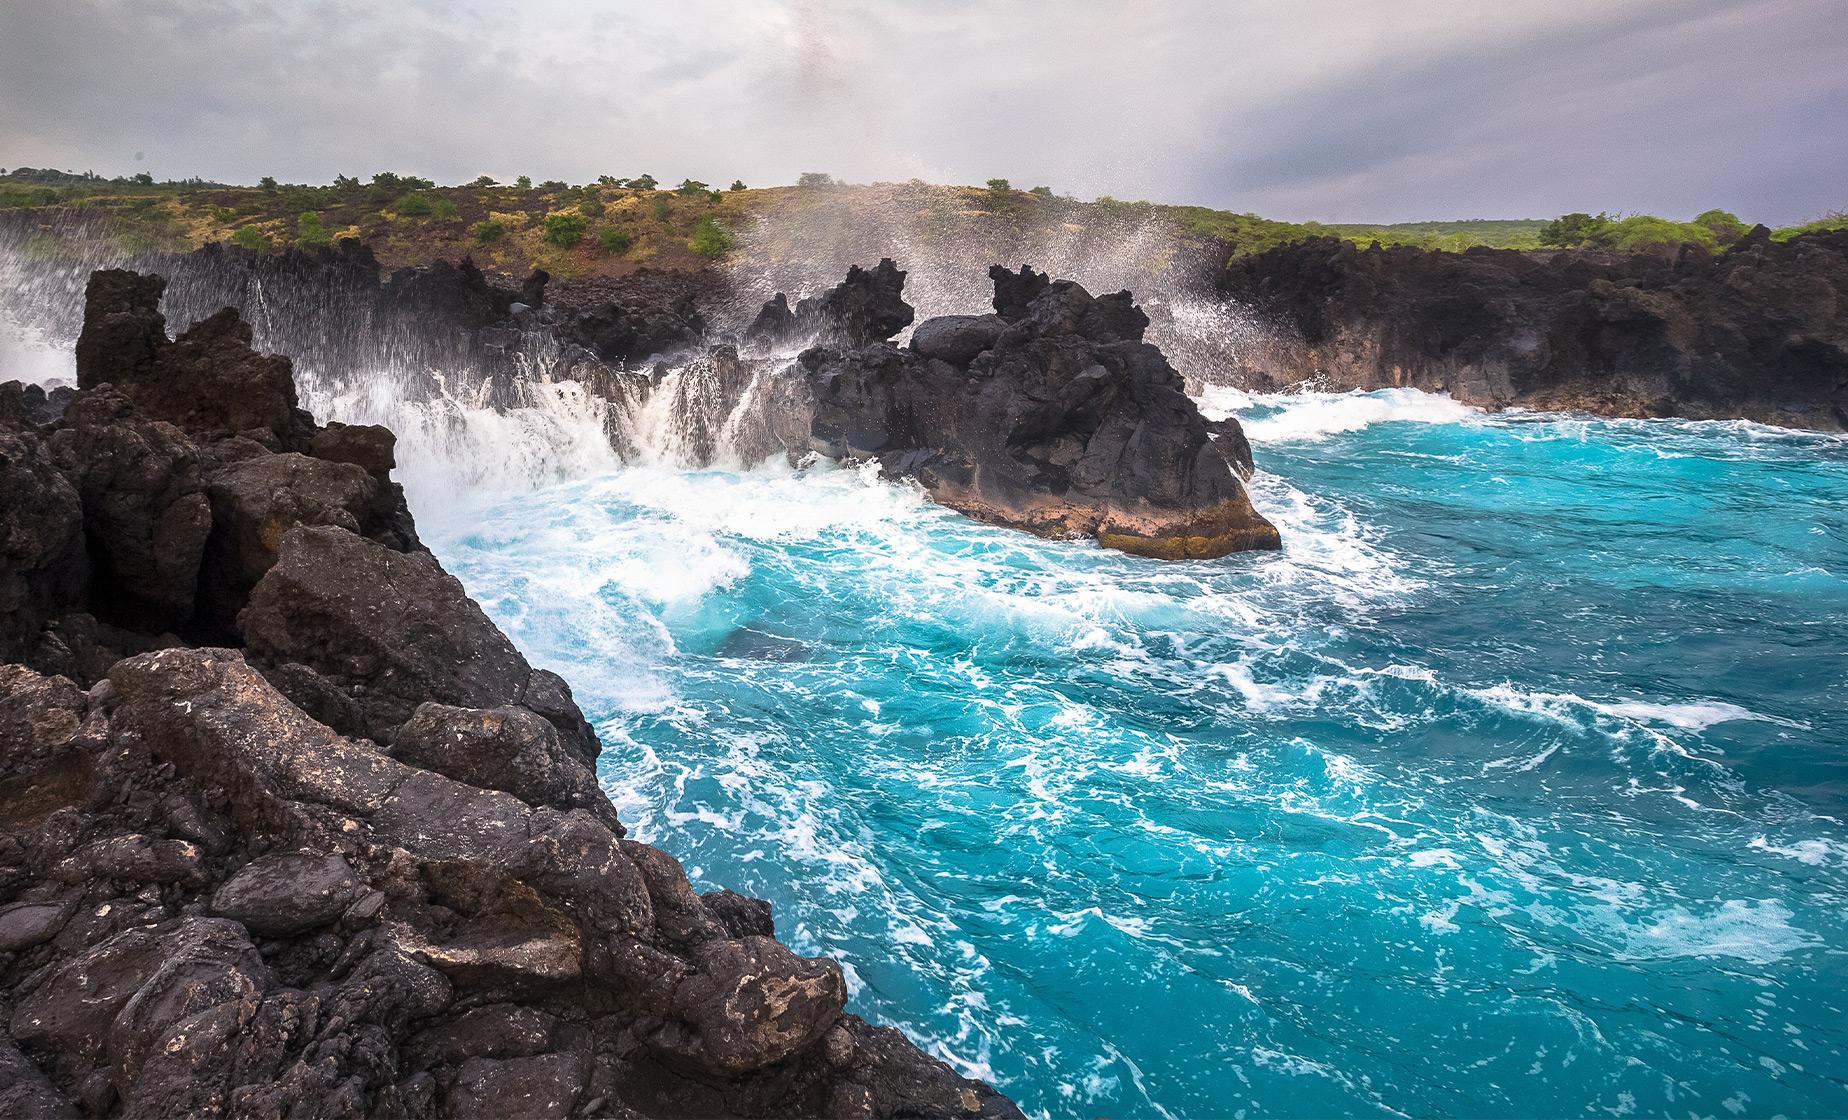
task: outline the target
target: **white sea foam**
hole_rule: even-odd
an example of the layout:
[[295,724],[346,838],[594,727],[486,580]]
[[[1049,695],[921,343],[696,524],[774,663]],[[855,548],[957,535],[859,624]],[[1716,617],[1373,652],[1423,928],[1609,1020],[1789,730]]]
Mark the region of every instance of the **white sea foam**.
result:
[[1598,701],[1567,692],[1530,691],[1505,683],[1486,688],[1463,690],[1481,701],[1514,713],[1535,716],[1574,726],[1580,725],[1579,712],[1588,712],[1637,725],[1667,725],[1682,730],[1700,732],[1722,723],[1742,721],[1766,722],[1802,729],[1808,724],[1754,712],[1736,704],[1707,700],[1686,702],[1677,704],[1627,700]]
[[1246,396],[1247,406],[1234,406],[1235,398],[1221,391],[1212,399],[1217,408],[1273,408],[1275,412],[1241,419],[1247,437],[1255,443],[1320,441],[1337,434],[1359,431],[1376,424],[1392,422],[1435,423],[1459,423],[1481,417],[1482,411],[1443,395],[1426,393],[1415,389],[1398,388],[1364,392],[1332,393],[1308,392]]

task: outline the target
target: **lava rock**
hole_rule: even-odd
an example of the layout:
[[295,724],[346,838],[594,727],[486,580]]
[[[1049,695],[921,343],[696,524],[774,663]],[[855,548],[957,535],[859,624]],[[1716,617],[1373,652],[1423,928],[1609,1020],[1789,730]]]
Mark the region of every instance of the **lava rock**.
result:
[[366,891],[364,885],[348,862],[337,855],[303,851],[265,855],[248,863],[216,890],[211,900],[212,913],[240,922],[252,932],[265,937],[287,937],[331,924]]

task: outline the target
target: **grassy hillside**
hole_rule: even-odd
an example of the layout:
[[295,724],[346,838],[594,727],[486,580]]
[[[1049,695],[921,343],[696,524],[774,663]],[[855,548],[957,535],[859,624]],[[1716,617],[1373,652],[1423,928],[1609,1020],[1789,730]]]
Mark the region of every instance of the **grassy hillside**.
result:
[[[19,168],[0,177],[0,209],[47,228],[74,214],[97,220],[82,223],[129,248],[186,250],[216,240],[260,250],[326,244],[348,236],[366,241],[385,265],[394,267],[471,254],[485,270],[514,276],[540,266],[560,277],[625,274],[643,266],[683,270],[734,252],[794,253],[803,239],[868,229],[892,231],[915,244],[1004,231],[1017,238],[1041,231],[1068,236],[1170,227],[1177,243],[1216,240],[1233,257],[1314,236],[1455,250],[1479,245],[1523,249],[1566,244],[1635,251],[1690,241],[1717,249],[1746,228],[1718,210],[1686,223],[1645,216],[1571,215],[1558,219],[1437,221],[1381,225],[1293,223],[1208,208],[1098,199],[1089,203],[1057,196],[1045,187],[1021,191],[998,179],[983,187],[935,186],[918,181],[849,187],[817,174],[796,187],[712,189],[705,184],[658,185],[648,177],[572,186],[559,182],[444,186],[384,172],[365,182],[343,177],[331,185],[236,186],[191,180],[161,183]],[[1848,225],[1839,214],[1777,234]]]

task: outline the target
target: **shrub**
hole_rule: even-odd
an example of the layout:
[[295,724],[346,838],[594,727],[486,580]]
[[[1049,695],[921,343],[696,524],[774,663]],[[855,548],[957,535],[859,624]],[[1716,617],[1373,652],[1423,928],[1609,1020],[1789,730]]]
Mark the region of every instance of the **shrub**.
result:
[[349,192],[358,189],[361,184],[356,177],[344,175],[336,175],[333,182],[333,187],[336,191]]
[[1543,226],[1537,237],[1542,246],[1575,247],[1583,245],[1600,235],[1612,224],[1610,217],[1602,212],[1595,216],[1581,212],[1564,214]]
[[818,172],[804,172],[799,175],[797,186],[803,188],[817,189],[829,187],[834,185],[834,181],[830,174]]
[[709,188],[705,183],[687,178],[682,181],[677,188],[680,193],[690,195],[708,192]]
[[506,228],[503,223],[493,220],[481,220],[473,224],[470,228],[470,232],[476,241],[484,244],[498,239],[506,233]]
[[1682,223],[1650,215],[1636,215],[1614,223],[1598,235],[1595,242],[1601,246],[1631,253],[1664,253],[1686,243],[1693,243],[1708,249],[1714,249],[1717,243],[1712,232],[1705,227],[1691,223]]
[[529,175],[519,175],[515,181],[515,185],[518,189],[525,190],[530,189],[532,185],[532,181]]
[[748,189],[741,179],[735,179],[729,188],[730,191],[743,191]]
[[393,210],[401,216],[417,217],[431,215],[433,208],[431,202],[427,197],[419,193],[413,192],[401,196],[393,205]]
[[562,181],[556,180],[549,180],[541,183],[539,188],[543,191],[552,192],[567,190],[569,185]]
[[672,215],[672,206],[670,200],[665,197],[658,197],[654,200],[652,211],[656,220],[665,221]]
[[626,252],[633,243],[633,236],[625,230],[606,226],[598,232],[598,250],[605,255],[618,255]]
[[301,213],[298,219],[297,228],[298,242],[305,247],[326,246],[331,244],[332,238],[329,232],[323,225],[320,214],[312,209]]
[[658,182],[652,175],[645,173],[640,176],[631,179],[628,184],[631,188],[644,191],[652,191],[657,188]]
[[562,247],[570,247],[576,245],[582,238],[588,225],[588,220],[580,214],[572,213],[559,213],[546,216],[543,223],[543,239],[548,243]]
[[1052,199],[1054,196],[1052,189],[1047,186],[1037,186],[1032,188],[1029,193],[1044,199]]
[[148,186],[152,185],[154,181],[151,174],[143,172],[135,174],[132,178],[132,182],[138,185]]
[[732,247],[733,240],[728,230],[715,216],[709,214],[700,218],[688,243],[689,248],[700,255],[712,258],[720,257]]
[[998,193],[1005,193],[1011,191],[1011,186],[1008,180],[1004,178],[992,178],[986,181],[986,186],[991,192]]
[[434,218],[441,221],[456,221],[459,217],[459,212],[454,202],[448,198],[439,196],[431,204],[431,213]]
[[1719,246],[1729,246],[1743,238],[1750,228],[1735,214],[1717,208],[1698,214],[1691,223],[1704,228],[1712,235]]
[[270,243],[268,237],[259,229],[253,226],[244,226],[234,232],[231,239],[234,244],[240,247],[257,252],[262,252],[268,250]]
[[496,181],[490,175],[480,175],[468,185],[477,189],[485,189],[494,187],[498,185]]
[[267,192],[273,192],[278,189],[278,181],[272,176],[265,175],[259,181],[259,187]]
[[601,198],[595,191],[586,190],[578,206],[579,211],[588,217],[601,217],[606,211],[606,207]]

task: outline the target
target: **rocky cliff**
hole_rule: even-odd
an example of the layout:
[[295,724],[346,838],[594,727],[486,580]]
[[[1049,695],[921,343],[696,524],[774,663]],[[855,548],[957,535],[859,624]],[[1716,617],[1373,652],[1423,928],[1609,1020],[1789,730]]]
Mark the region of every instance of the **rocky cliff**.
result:
[[1587,410],[1610,415],[1745,419],[1832,431],[1848,428],[1848,231],[1813,233],[1779,243],[1761,226],[1717,257],[1689,247],[1673,258],[1475,249],[1460,253],[1358,247],[1332,238],[1299,242],[1233,261],[1221,276],[1221,291],[1254,309],[1272,332],[1242,355],[1248,384],[1261,389],[1311,381],[1335,389],[1405,386],[1444,391],[1479,406]]
[[1017,1116],[1007,1100],[922,1054],[899,1034],[846,1015],[842,969],[779,944],[768,904],[726,891],[698,893],[669,853],[629,840],[594,775],[600,745],[561,678],[531,666],[421,545],[392,473],[395,441],[387,429],[318,424],[297,406],[289,361],[253,352],[248,325],[227,310],[170,339],[157,306],[163,282],[130,272],[100,272],[90,279],[76,393],[0,386],[0,982],[0,1113],[8,1116],[495,1117],[700,1115]]
[[815,338],[797,362],[808,383],[810,446],[830,456],[876,459],[888,474],[917,479],[937,501],[977,518],[1051,536],[1091,536],[1107,547],[1165,559],[1209,558],[1281,545],[1275,528],[1255,511],[1233,468],[1250,471],[1249,454],[1234,420],[1224,441],[1211,431],[1160,350],[1142,339],[1148,320],[1125,291],[1096,298],[1072,280],[1052,280],[1028,267],[990,269],[995,288],[992,314],[940,316],[918,324],[906,347],[887,341],[914,319],[901,295],[905,274],[888,259],[872,270],[853,269],[843,284],[790,310],[781,294],[766,305],[750,330],[759,339]]

